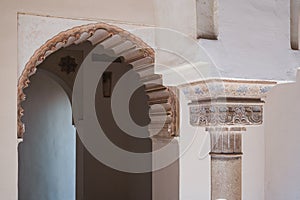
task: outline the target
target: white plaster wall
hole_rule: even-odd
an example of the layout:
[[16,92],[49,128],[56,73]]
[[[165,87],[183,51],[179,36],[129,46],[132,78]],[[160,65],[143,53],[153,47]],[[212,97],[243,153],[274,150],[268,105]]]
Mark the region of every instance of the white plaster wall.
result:
[[50,39],[61,32],[72,28],[76,26],[89,24],[92,23],[96,23],[99,21],[111,24],[122,28],[128,31],[133,32],[136,36],[140,37],[148,44],[153,44],[153,31],[149,30],[150,26],[134,24],[127,22],[122,22],[106,20],[85,20],[65,18],[52,17],[32,15],[28,14],[18,14],[18,76],[21,74],[26,64],[37,49]]
[[246,131],[243,134],[243,141],[242,174],[242,190],[243,200],[265,200],[264,196],[265,194],[264,182],[265,172],[265,162],[264,164],[265,156],[264,152],[265,148],[264,131],[264,126],[257,127],[248,127]]
[[[280,80],[291,80],[295,79],[296,70],[300,65],[300,52],[291,50],[290,46],[289,31],[290,9],[288,0],[244,0],[238,1],[231,0],[227,1],[219,1],[219,40],[206,40],[202,39],[198,40],[198,44],[202,46],[215,64],[220,77],[255,79]],[[264,126],[249,128],[244,135],[243,144],[244,153],[243,162],[243,199],[264,199],[265,191],[267,196],[270,190],[264,187],[265,168],[267,172],[271,166],[264,163],[265,155],[265,143],[269,138],[265,140],[265,133]],[[209,169],[209,161],[200,161],[196,159],[197,151],[196,145],[201,142],[204,138],[198,138],[187,153],[181,158],[181,197],[196,199],[200,196],[207,199],[210,191],[206,188],[202,190],[199,186],[207,186],[209,183],[207,179],[207,169]],[[185,14],[180,12],[174,13],[172,6],[162,10],[161,20],[159,16],[155,16],[157,24],[177,30],[183,29],[195,19],[192,18],[181,24],[180,21],[185,18]],[[273,123],[274,116],[280,117],[274,114],[275,107],[269,104],[269,109],[266,110],[265,122],[269,121],[270,126],[277,122],[276,119]],[[182,123],[182,135],[196,130]],[[189,4],[182,5],[182,9],[189,9]],[[158,60],[164,63],[173,63],[169,60]],[[183,119],[188,118],[187,113],[183,113]],[[185,135],[180,137],[181,141],[186,140]],[[278,105],[284,106],[283,100],[281,101]],[[173,20],[166,17],[167,16],[172,16]],[[207,73],[208,76],[215,75],[211,73]],[[192,168],[196,165],[198,170]],[[199,164],[202,162],[207,164]],[[191,181],[197,179],[198,181]]]
[[[201,39],[197,42],[203,47],[216,65],[220,74],[219,76],[231,78],[241,78],[279,80],[293,80],[295,77],[295,71],[300,65],[300,55],[299,51],[291,50],[290,43],[290,0],[242,0],[238,1],[232,0],[227,1],[219,1],[219,6],[216,12],[218,13],[219,35],[218,40],[211,40]],[[196,16],[196,1],[185,1],[177,0],[175,1],[154,1],[155,11],[155,22],[157,26],[165,27],[179,31],[195,40]],[[165,64],[177,65],[173,62],[166,62],[161,60]]]
[[124,1],[116,0],[107,1],[101,0],[88,0],[84,1],[72,0],[66,0],[62,1],[58,0],[46,1],[31,0],[24,2],[26,1],[13,0],[15,1],[4,1],[3,4],[4,6],[10,4],[12,9],[9,11],[16,11],[26,13],[33,13],[42,15],[57,16],[69,18],[80,19],[90,19],[94,20],[105,19],[142,24],[154,24],[154,8],[153,1],[143,0],[128,0]]
[[27,102],[23,103],[26,114],[23,121],[27,124],[27,131],[24,137],[23,142],[19,144],[19,200],[40,200],[44,199],[67,200],[75,200],[75,150],[76,146],[75,141],[76,134],[75,129],[72,124],[72,115],[70,102],[64,90],[53,80],[41,73],[38,73],[31,78],[31,87],[26,90],[26,94],[28,94]]
[[20,76],[26,64],[37,49],[42,46],[45,42],[64,30],[67,30],[73,27],[81,25],[93,23],[95,21],[83,20],[76,20],[60,18],[45,17],[33,15],[23,14],[19,14],[18,17],[18,76]]
[[210,151],[210,143],[209,134],[205,132],[204,128],[200,128],[192,127],[189,123],[189,111],[187,105],[187,101],[181,92],[180,104],[181,108],[180,110],[182,117],[180,124],[180,138],[179,136],[180,152],[181,157],[180,160],[180,200],[200,200],[198,199],[209,200],[210,198],[210,157],[208,154]]
[[300,109],[299,99],[300,97],[300,75],[298,71],[297,82],[293,83],[279,85],[274,88],[273,89],[268,96],[265,112],[266,112],[265,129],[266,153],[266,161],[265,192],[266,190],[265,200],[296,200],[300,199],[300,175],[299,171],[300,167],[300,159],[299,155],[300,149],[300,139],[299,135],[300,123],[300,115],[299,117]]
[[[204,48],[215,63],[220,73],[220,76],[232,78],[244,78],[278,80],[291,80],[295,78],[295,74],[296,68],[300,66],[300,55],[299,51],[291,50],[290,43],[290,0],[242,0],[240,1],[230,0],[228,1],[219,1],[218,15],[219,33],[219,40],[209,40],[201,39],[197,42]],[[183,33],[195,39],[196,13],[195,2],[176,0],[171,2],[165,1],[155,1],[155,20],[157,26],[170,28]],[[176,65],[176,63],[170,62],[167,64]]]
[[0,62],[1,69],[0,78],[1,104],[0,108],[1,110],[0,116],[1,130],[1,136],[0,145],[1,149],[0,154],[0,179],[2,180],[0,183],[0,190],[1,198],[9,200],[17,200],[17,159],[16,120],[17,120],[16,116],[16,103],[17,69],[17,30],[16,25],[17,23],[15,11],[11,5],[10,1],[5,2],[1,2],[1,13],[0,26],[5,28],[6,31],[0,31],[0,45],[1,43],[0,53],[1,57]]
[[155,25],[159,27],[169,28],[180,32],[194,38],[196,37],[196,1],[173,0],[153,0],[154,4],[155,20]]
[[290,31],[289,24],[290,16],[289,0],[240,0],[238,1],[232,0],[226,1],[219,1],[219,40],[200,40],[199,42],[206,50],[218,67],[223,77],[245,78],[258,79],[281,80],[293,80],[295,77],[295,71],[300,65],[300,51],[291,50],[290,46],[289,31]]

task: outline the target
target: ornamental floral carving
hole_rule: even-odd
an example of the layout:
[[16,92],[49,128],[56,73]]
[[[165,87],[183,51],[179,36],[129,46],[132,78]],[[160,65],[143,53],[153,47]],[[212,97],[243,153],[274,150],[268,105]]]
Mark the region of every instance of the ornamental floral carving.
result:
[[75,72],[75,70],[78,65],[76,62],[76,59],[70,56],[64,56],[66,57],[62,57],[58,65],[61,67],[61,71],[64,72],[66,72],[68,74],[72,72]]
[[255,99],[263,97],[267,94],[276,83],[277,82],[267,81],[244,80],[224,79],[209,79],[205,80],[180,86],[186,98],[192,101],[198,101],[202,99],[221,98],[219,97],[228,98],[253,98]]
[[229,104],[217,105],[194,105],[190,107],[190,121],[191,125],[198,126],[208,126],[229,125],[233,126],[244,125],[257,125],[262,124],[263,105],[257,105]]

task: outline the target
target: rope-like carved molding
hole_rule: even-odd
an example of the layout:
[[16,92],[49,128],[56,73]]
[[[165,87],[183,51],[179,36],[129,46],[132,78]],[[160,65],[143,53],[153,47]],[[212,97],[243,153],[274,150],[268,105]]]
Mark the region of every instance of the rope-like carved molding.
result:
[[[134,70],[140,73],[142,83],[144,83],[147,94],[155,90],[158,86],[163,89],[162,83],[162,79],[160,75],[152,74],[147,74],[145,75],[144,70],[149,69],[144,66],[154,66],[154,50],[139,38],[128,32],[118,27],[104,23],[97,23],[95,24],[90,24],[76,27],[60,33],[48,41],[38,49],[35,52],[26,65],[18,81],[18,91],[17,102],[18,110],[17,117],[18,128],[17,137],[22,138],[25,131],[25,127],[22,121],[24,110],[20,104],[25,101],[26,97],[23,91],[27,86],[28,88],[30,82],[29,77],[35,73],[39,64],[43,62],[47,57],[56,51],[72,44],[78,44],[88,40],[94,45],[95,40],[99,40],[99,36],[97,36],[96,31],[103,29],[106,36],[101,40],[104,41],[109,38],[112,38],[112,43],[121,39],[123,45],[116,46],[116,44],[112,45],[107,49],[118,55],[122,52],[126,61],[132,65]],[[149,102],[149,105],[162,104],[168,103],[167,108],[170,106],[170,116],[175,116],[174,100],[160,101]],[[171,124],[171,135],[177,135],[173,132],[178,130],[177,125]],[[168,100],[171,94],[168,89]],[[135,51],[131,50],[133,46],[136,50]],[[155,87],[148,83],[154,83]],[[170,122],[175,123],[174,119]]]
[[208,104],[204,105],[198,104],[200,105],[194,105],[190,107],[190,124],[194,126],[201,126],[205,127],[212,126],[227,126],[254,125],[258,125],[262,124],[263,118],[263,105],[247,104],[229,104],[223,103],[225,104],[210,105]]

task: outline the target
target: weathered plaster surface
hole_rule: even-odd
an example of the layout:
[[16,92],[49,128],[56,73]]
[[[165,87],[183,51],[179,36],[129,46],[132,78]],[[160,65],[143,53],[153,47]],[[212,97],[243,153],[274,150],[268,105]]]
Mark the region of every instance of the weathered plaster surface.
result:
[[[253,79],[276,80],[295,80],[296,69],[300,66],[300,52],[291,49],[290,40],[290,3],[286,0],[242,0],[240,1],[230,0],[228,1],[219,1],[218,6],[215,11],[219,14],[217,18],[218,24],[218,32],[219,30],[218,40],[210,40],[202,39],[198,40],[198,44],[202,46],[216,65],[219,73],[218,77]],[[155,1],[155,20],[157,26],[170,28],[185,34],[195,40],[196,18],[196,2],[183,4],[177,1],[172,1],[172,3]],[[172,56],[165,53],[161,53],[161,57],[169,57],[169,60],[158,57],[159,62],[172,66],[184,63],[180,59],[172,57],[174,62],[170,59]],[[196,62],[202,61],[200,57]],[[186,45],[182,48],[187,50]],[[188,9],[189,13],[185,13]]]
[[290,46],[289,22],[290,18],[289,13],[289,1],[283,0],[250,0],[242,0],[238,1],[232,0],[226,1],[219,1],[219,40],[199,40],[199,44],[206,50],[219,69],[221,76],[226,77],[277,80],[291,80],[295,79],[296,70],[300,65],[300,52],[292,50]]
[[195,38],[196,36],[196,2],[194,1],[171,0],[163,0],[165,1],[157,0],[153,0],[154,4],[155,21],[155,25],[159,27],[170,28],[176,31],[178,31],[191,37]]
[[75,26],[86,24],[93,23],[93,21],[75,20],[71,20],[60,18],[43,17],[23,14],[19,14],[18,17],[18,77],[19,77],[26,64],[35,51],[36,50],[43,45],[46,41],[50,39],[62,31],[69,29]]
[[[47,41],[59,33],[63,31],[67,30],[76,26],[94,23],[98,22],[94,20],[79,20],[63,18],[52,17],[40,16],[25,14],[19,14],[18,17],[18,78],[26,64],[35,51]],[[153,37],[149,31],[145,31],[146,27],[138,25],[128,24],[123,23],[114,21],[114,22],[109,21],[108,23],[119,27],[131,32],[140,37],[147,43],[153,43]],[[108,22],[105,19],[104,22]]]

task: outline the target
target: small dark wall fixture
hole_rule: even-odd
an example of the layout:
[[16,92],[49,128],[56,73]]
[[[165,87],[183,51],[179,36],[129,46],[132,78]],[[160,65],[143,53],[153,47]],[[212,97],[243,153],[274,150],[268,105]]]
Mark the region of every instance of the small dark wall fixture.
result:
[[102,80],[103,92],[103,96],[108,98],[111,97],[111,90],[112,76],[112,72],[104,72],[102,76]]
[[74,58],[70,56],[64,56],[66,57],[62,57],[58,65],[61,67],[61,71],[64,72],[66,72],[68,74],[72,72],[75,72],[75,70],[78,65],[76,62],[75,58]]

